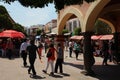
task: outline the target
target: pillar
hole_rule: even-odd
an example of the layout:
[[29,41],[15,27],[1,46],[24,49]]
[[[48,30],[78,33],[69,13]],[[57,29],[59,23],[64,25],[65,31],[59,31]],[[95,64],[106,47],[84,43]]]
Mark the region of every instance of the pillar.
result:
[[120,63],[120,32],[115,32],[114,35],[115,47],[115,51],[114,55],[116,59],[115,58],[116,61],[116,65],[119,61]]
[[83,50],[84,64],[85,74],[88,75],[94,75],[94,73],[92,69],[93,64],[94,66],[95,61],[92,50],[91,42],[91,38],[92,32],[87,32],[83,33],[84,38],[83,43]]

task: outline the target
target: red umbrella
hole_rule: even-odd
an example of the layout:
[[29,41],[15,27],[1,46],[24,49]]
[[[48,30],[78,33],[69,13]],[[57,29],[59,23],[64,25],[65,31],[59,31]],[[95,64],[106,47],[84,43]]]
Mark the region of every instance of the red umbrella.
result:
[[24,38],[26,36],[21,32],[20,32],[13,30],[6,30],[0,33],[0,37],[4,37],[17,38]]

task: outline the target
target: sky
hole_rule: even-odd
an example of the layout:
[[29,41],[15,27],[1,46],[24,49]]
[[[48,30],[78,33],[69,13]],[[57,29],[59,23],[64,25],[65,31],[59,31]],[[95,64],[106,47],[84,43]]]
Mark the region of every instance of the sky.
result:
[[18,2],[17,1],[10,4],[10,5],[5,3],[5,4],[2,2],[0,2],[0,5],[3,5],[7,10],[13,20],[17,23],[21,24],[22,26],[29,27],[33,25],[42,24],[44,25],[45,24],[53,19],[57,19],[57,12],[55,12],[55,9],[53,4],[49,4],[49,6],[48,7],[40,8],[35,8],[25,7],[23,6]]

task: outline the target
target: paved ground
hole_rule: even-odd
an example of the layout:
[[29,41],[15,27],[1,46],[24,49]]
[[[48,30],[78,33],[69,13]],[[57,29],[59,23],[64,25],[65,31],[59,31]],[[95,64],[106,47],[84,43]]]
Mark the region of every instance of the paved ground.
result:
[[[108,66],[103,66],[101,65],[102,61],[102,58],[98,57],[95,57],[96,62],[94,66],[93,67],[94,72],[95,70],[96,76],[97,77],[86,76],[82,74],[81,73],[82,69],[83,71],[83,54],[79,55],[79,60],[76,60],[73,54],[73,58],[69,58],[68,56],[68,52],[65,51],[65,57],[64,59],[65,63],[63,64],[64,74],[55,74],[55,76],[53,77],[45,74],[41,71],[45,68],[46,64],[46,57],[42,57],[42,64],[39,59],[40,58],[37,58],[35,64],[35,68],[37,73],[37,77],[31,78],[29,74],[27,72],[28,68],[24,68],[22,64],[22,58],[16,58],[12,60],[10,60],[6,58],[0,58],[0,80],[62,80],[60,79],[64,80],[68,80],[66,79],[71,80],[120,80],[120,75],[119,77],[120,71],[120,66],[116,65],[111,62],[107,63],[110,65]],[[50,70],[48,70],[48,74],[50,71]],[[49,68],[50,69],[50,65]],[[44,55],[44,52],[43,53]]]

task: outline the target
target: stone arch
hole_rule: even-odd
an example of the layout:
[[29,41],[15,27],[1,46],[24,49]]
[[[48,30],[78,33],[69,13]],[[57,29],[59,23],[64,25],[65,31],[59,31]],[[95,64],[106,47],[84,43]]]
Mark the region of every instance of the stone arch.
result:
[[112,31],[112,33],[115,33],[115,29],[114,25],[110,22],[104,19],[100,18],[97,19],[106,23],[111,27]]
[[103,9],[102,15],[103,14],[110,12],[111,10],[114,11],[120,11],[120,3],[116,4],[114,4]]
[[[113,12],[118,12],[117,15],[118,16],[120,12],[120,3],[116,3],[118,4],[114,4],[105,8],[102,10],[102,14],[101,15],[107,14]],[[120,28],[118,23],[120,22],[117,23],[117,21],[118,21],[120,20],[114,21],[116,20],[109,19],[108,21],[112,23],[114,26],[115,32],[120,32]],[[116,18],[119,19],[119,17]],[[110,16],[110,15],[109,14],[109,16]],[[111,16],[112,16],[112,15],[111,14]]]
[[[60,18],[60,19],[57,23],[58,30],[58,34],[61,35],[62,33],[62,31],[67,20],[73,15],[76,15],[74,16],[78,17],[79,21],[80,21],[80,25],[82,25],[83,19],[83,15],[80,10],[74,7],[71,6],[69,7],[65,9],[64,8],[64,12]],[[82,26],[81,29],[82,31]]]
[[92,3],[91,4],[86,14],[85,18],[83,22],[83,26],[85,26],[84,30],[82,31],[85,32],[89,32],[93,31],[93,26],[95,22],[98,17],[98,15],[100,12],[109,1],[110,3],[110,0],[97,0]]

